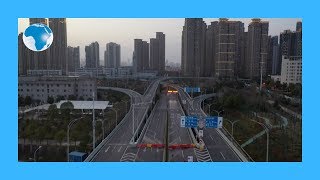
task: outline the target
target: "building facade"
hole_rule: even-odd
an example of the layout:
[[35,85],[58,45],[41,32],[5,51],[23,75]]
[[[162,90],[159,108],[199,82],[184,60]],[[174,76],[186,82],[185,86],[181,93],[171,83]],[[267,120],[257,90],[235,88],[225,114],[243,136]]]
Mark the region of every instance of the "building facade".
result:
[[68,46],[67,49],[68,68],[68,72],[75,72],[76,69],[80,68],[80,50],[79,46],[75,47],[72,47]]
[[51,29],[53,33],[54,37],[54,39],[49,49],[47,50],[51,51],[49,53],[50,55],[49,60],[47,66],[48,66],[47,70],[62,70],[63,75],[66,75],[68,70],[67,57],[67,31],[66,18],[49,18],[49,26]]
[[289,84],[291,83],[295,84],[298,83],[302,83],[302,60],[301,56],[282,56],[282,60],[281,77],[281,83],[285,83]]
[[268,38],[269,22],[265,21],[261,21],[261,19],[256,18],[251,21],[248,27],[247,46],[247,57],[245,60],[245,65],[246,71],[245,77],[251,79],[260,77],[261,71],[263,76],[266,76],[267,59],[268,49]]
[[81,97],[85,99],[92,98],[92,94],[94,91],[95,95],[97,90],[96,80],[95,78],[81,77],[70,77],[66,76],[54,77],[48,77],[42,76],[44,77],[19,77],[18,82],[18,95],[22,97],[30,96],[33,100],[39,100],[43,102],[47,102],[48,97],[52,97],[55,98],[59,96],[63,96],[66,100],[70,96],[74,96],[78,99]]
[[150,67],[149,62],[149,43],[140,39],[134,39],[134,44],[133,61],[133,73],[143,72],[149,70]]
[[99,55],[99,46],[98,42],[92,42],[94,43],[89,44],[91,45],[85,46],[86,59],[86,68],[98,68],[100,63],[98,62],[100,62]]
[[226,18],[220,18],[217,24],[218,28],[215,28],[216,32],[215,33],[215,56],[215,68],[214,72],[216,77],[228,78],[228,79],[236,77],[240,73],[241,61],[241,39],[239,39],[243,36],[244,30],[244,24],[239,21],[230,21]]
[[181,60],[181,67],[182,75],[185,76],[191,76],[195,77],[204,76],[205,74],[205,65],[206,67],[205,60],[205,48],[206,40],[205,42],[206,32],[206,24],[203,20],[202,18],[186,18],[182,33]]
[[120,67],[121,63],[121,49],[120,45],[113,42],[109,42],[111,43],[106,44],[106,50],[104,56],[105,67],[110,68],[116,68]]
[[159,41],[159,68],[158,70],[160,74],[163,74],[165,70],[165,60],[166,62],[165,57],[165,34],[162,32],[156,32],[156,39],[160,40]]
[[160,45],[159,39],[153,38],[151,38],[150,41],[150,69],[153,70],[160,71],[160,53],[159,49]]

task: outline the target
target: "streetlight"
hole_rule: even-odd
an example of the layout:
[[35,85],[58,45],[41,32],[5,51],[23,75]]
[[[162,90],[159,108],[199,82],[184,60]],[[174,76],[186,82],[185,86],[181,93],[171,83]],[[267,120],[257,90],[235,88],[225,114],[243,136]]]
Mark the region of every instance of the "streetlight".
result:
[[35,163],[36,161],[36,154],[38,150],[42,148],[42,146],[40,146],[35,150],[34,154],[34,158],[33,159]]
[[268,129],[264,124],[252,119],[250,119],[250,120],[259,124],[262,126],[263,126],[263,129],[264,127],[266,134],[267,132],[267,149],[266,152],[267,150],[266,155],[266,162],[268,162],[269,157],[268,159],[269,149],[269,130]]
[[211,106],[217,103],[213,103],[211,104],[207,104],[205,105],[209,106],[209,116],[211,113]]
[[237,120],[232,122],[230,120],[224,119],[227,121],[230,123],[231,123],[232,129],[232,134],[231,132],[233,138],[234,127],[233,129],[235,123],[241,120]]
[[212,110],[218,114],[219,117],[221,115],[219,114],[225,110],[218,111],[216,110]]
[[113,108],[110,109],[113,110],[115,112],[116,116],[116,126],[119,124],[117,123],[118,121],[118,115],[117,111],[118,113],[117,109]]
[[128,112],[128,108],[127,105],[128,101],[126,100],[122,100],[122,103],[123,101],[126,105],[126,112]]
[[95,94],[96,93],[92,92],[92,96],[93,96],[92,100],[93,104],[92,109],[93,113],[92,111],[93,117],[92,122],[93,134],[92,132],[93,140],[93,151],[95,148],[95,141],[96,143],[95,138],[95,113],[94,104],[95,98]]
[[83,119],[83,117],[77,119],[75,119],[69,122],[71,123],[68,124],[67,135],[67,158],[69,163],[69,147],[70,145],[69,140],[69,136],[70,130],[73,124],[77,121],[81,119]]

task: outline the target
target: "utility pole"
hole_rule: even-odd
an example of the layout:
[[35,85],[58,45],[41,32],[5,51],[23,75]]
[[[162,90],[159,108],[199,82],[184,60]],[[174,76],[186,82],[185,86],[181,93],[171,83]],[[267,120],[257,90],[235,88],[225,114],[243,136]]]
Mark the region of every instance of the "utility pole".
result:
[[265,57],[263,55],[267,54],[265,53],[261,53],[261,57],[260,68],[260,93],[262,89],[262,73],[263,71],[262,72],[264,62],[263,59],[264,61],[263,57]]
[[93,132],[92,137],[93,135],[93,151],[95,148],[95,112],[94,105],[95,97],[95,93],[94,92],[92,93],[93,97],[93,110],[92,108],[93,113],[92,111],[93,117],[92,124]]

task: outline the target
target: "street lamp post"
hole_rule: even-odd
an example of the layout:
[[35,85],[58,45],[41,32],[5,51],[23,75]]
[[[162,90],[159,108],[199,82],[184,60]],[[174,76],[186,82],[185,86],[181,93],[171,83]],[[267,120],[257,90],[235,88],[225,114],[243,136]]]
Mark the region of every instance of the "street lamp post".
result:
[[116,116],[116,127],[118,124],[118,112],[117,114],[118,110],[114,108],[110,109],[113,110],[115,112]]
[[218,114],[219,117],[221,115],[219,114],[225,110],[218,111],[216,110],[212,110]]
[[209,106],[209,116],[211,113],[211,106],[217,103],[213,103],[211,104],[207,104],[205,105]]
[[92,111],[93,117],[92,123],[93,133],[92,132],[93,139],[93,151],[95,148],[95,112],[94,105],[95,97],[95,93],[94,92],[92,93],[93,97],[92,100],[93,98],[93,105],[92,109],[93,113]]
[[73,124],[77,121],[83,118],[81,117],[82,118],[75,119],[71,121],[68,125],[67,134],[67,158],[69,163],[69,148],[70,144],[69,139],[70,130]]
[[267,150],[266,155],[266,162],[268,162],[269,158],[268,159],[269,154],[268,156],[269,152],[269,130],[268,129],[264,124],[252,119],[250,120],[259,124],[264,128],[266,133],[267,133],[267,143],[266,147],[267,145],[266,150],[267,148],[266,152]]
[[101,122],[102,126],[103,136],[103,140],[105,135],[104,121],[105,120],[98,119],[97,121]]
[[237,120],[232,122],[230,120],[224,119],[227,121],[231,124],[232,128],[232,134],[231,132],[233,138],[233,136],[234,132],[233,134],[234,130],[234,124],[239,121],[241,120]]
[[33,158],[34,162],[36,162],[36,154],[38,150],[42,148],[42,146],[40,146],[35,150]]
[[128,108],[127,105],[128,101],[123,100],[122,103],[123,101],[126,105],[126,112],[128,112]]

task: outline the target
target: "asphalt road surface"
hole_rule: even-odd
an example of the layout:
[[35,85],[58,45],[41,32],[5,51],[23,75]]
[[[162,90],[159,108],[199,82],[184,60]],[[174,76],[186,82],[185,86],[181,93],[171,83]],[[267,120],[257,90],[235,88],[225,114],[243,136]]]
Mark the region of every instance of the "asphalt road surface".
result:
[[[134,161],[136,154],[133,150],[137,149],[129,143],[133,135],[133,120],[132,115],[133,117],[133,112],[131,109],[126,117],[122,120],[123,122],[119,127],[114,133],[112,137],[105,142],[104,146],[101,147],[97,153],[90,161],[103,161],[101,162],[109,161],[113,162],[126,161]],[[151,86],[148,89],[144,96],[140,96],[132,90],[125,90],[132,96],[132,100],[135,104],[138,103],[151,101],[153,97],[158,86],[159,80],[153,82]],[[147,104],[143,104],[134,106],[134,110],[135,130],[137,127],[137,125],[141,122],[143,114],[144,114],[147,108]]]
[[[207,149],[210,154],[212,161],[216,162],[221,161],[226,162],[224,161],[234,162],[241,161],[234,151],[232,149],[214,128],[204,128],[203,133],[203,138],[205,145]],[[181,95],[182,100],[185,100],[186,102],[185,106],[187,110],[188,114],[195,115],[199,117],[203,117],[207,116],[201,111],[201,103],[202,99],[207,98],[205,94],[203,97],[200,96],[196,98],[192,99],[180,88],[179,87],[179,92]]]

